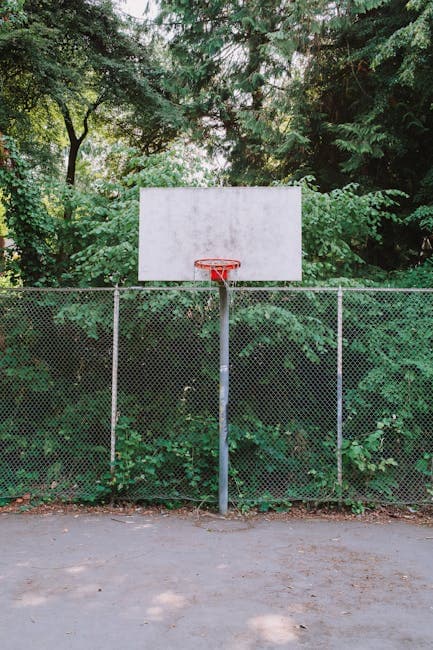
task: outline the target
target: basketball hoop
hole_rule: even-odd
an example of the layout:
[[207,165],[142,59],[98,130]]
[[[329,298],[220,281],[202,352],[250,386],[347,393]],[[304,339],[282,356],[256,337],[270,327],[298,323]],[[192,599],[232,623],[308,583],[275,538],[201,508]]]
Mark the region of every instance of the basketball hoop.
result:
[[219,507],[221,514],[226,515],[228,510],[228,485],[229,463],[228,432],[228,405],[229,383],[229,324],[230,290],[229,275],[230,271],[237,271],[242,263],[238,260],[223,258],[201,258],[194,261],[194,276],[196,270],[209,274],[210,280],[218,282],[219,300],[220,329],[219,333],[220,341],[220,378],[219,429]]
[[240,261],[232,259],[216,258],[203,258],[195,261],[194,264],[195,268],[209,271],[211,281],[225,282],[228,278],[229,272],[239,268],[241,264]]

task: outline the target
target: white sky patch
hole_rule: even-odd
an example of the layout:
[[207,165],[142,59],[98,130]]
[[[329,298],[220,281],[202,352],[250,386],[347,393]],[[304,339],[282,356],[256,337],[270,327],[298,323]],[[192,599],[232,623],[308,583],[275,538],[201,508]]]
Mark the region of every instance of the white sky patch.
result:
[[156,4],[155,0],[117,0],[117,5],[121,11],[139,19],[143,19],[145,17],[148,19],[154,19],[158,12],[158,8]]

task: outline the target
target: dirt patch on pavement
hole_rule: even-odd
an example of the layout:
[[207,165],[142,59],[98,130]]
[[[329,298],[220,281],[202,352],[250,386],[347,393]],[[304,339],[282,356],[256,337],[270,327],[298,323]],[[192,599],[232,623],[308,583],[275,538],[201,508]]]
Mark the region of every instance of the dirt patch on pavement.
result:
[[[246,513],[242,513],[235,509],[230,511],[225,517],[210,510],[206,510],[190,505],[172,510],[157,505],[149,506],[141,506],[136,504],[106,505],[88,506],[90,505],[57,503],[41,504],[34,504],[24,499],[19,499],[0,508],[0,514],[25,514],[39,515],[62,514],[77,514],[98,515],[102,514],[121,515],[147,515],[156,514],[168,516],[173,515],[195,520],[205,527],[210,520],[219,521],[236,521],[247,527],[254,521],[287,521],[299,519],[319,519],[327,521],[358,521],[382,524],[391,523],[397,520],[404,522],[433,526],[433,506],[416,507],[406,506],[399,507],[393,506],[382,506],[372,509],[367,509],[361,514],[353,514],[350,509],[328,506],[313,507],[307,504],[295,505],[285,512],[269,512],[263,513],[253,509]],[[211,527],[218,528],[217,524],[213,523]]]

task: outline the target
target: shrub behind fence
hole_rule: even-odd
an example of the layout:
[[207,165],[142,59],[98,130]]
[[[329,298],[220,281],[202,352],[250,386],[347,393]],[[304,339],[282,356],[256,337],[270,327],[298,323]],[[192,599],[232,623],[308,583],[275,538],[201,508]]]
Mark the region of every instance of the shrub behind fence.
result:
[[[24,496],[91,501],[116,495],[130,499],[186,499],[211,502],[216,501],[218,468],[218,292],[212,288],[178,287],[122,289],[117,293],[112,289],[60,290],[13,289],[0,291],[0,500],[5,501]],[[433,292],[423,290],[271,288],[233,288],[231,312],[230,423],[230,500],[235,503],[268,505],[296,500],[340,500],[389,503],[430,503],[433,492],[433,421],[430,404],[433,378]],[[119,332],[113,327],[118,303]]]

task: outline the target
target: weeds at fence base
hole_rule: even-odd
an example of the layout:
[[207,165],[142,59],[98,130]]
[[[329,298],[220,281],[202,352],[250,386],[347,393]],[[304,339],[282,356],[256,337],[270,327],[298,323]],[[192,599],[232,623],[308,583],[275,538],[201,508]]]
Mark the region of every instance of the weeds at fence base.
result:
[[111,514],[120,516],[172,516],[196,520],[202,517],[216,517],[224,519],[247,519],[259,522],[276,520],[282,522],[306,518],[314,518],[332,521],[361,521],[367,523],[387,524],[397,521],[408,523],[433,526],[433,506],[413,505],[388,506],[360,503],[339,504],[334,502],[328,503],[319,503],[294,501],[290,504],[273,502],[268,509],[263,510],[264,504],[240,508],[232,507],[226,517],[218,515],[215,504],[167,500],[146,500],[139,502],[130,502],[122,499],[112,505],[108,502],[96,505],[34,498],[27,502],[17,499],[0,507],[0,515],[19,514],[23,516],[32,515],[45,515],[68,514],[77,517],[84,515],[98,515]]

